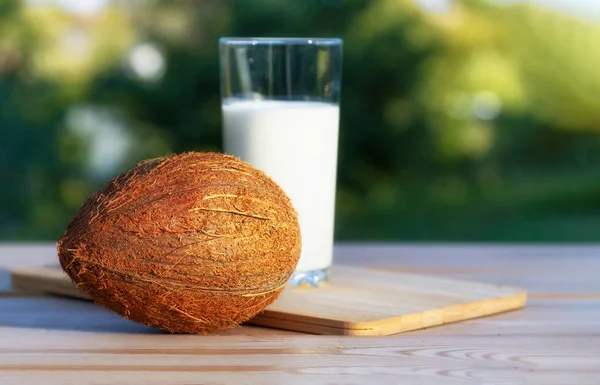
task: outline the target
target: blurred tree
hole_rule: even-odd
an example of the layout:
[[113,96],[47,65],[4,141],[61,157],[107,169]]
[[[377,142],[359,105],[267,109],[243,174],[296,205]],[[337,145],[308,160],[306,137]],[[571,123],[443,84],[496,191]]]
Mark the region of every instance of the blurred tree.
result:
[[489,240],[599,240],[593,222],[600,216],[600,181],[595,176],[600,163],[598,49],[594,43],[600,26],[530,5],[503,6],[484,0],[451,1],[438,13],[426,12],[413,0],[312,0],[289,2],[274,0],[131,1],[115,0],[98,15],[84,17],[47,7],[37,8],[15,0],[0,3],[0,158],[6,166],[0,169],[0,238],[56,238],[64,228],[68,219],[87,195],[112,175],[142,159],[176,151],[221,149],[218,38],[222,36],[336,36],[344,38],[337,233],[338,239]]
[[[90,178],[90,173],[84,167],[87,154],[82,142],[67,125],[70,109],[86,97],[86,91],[95,75],[105,70],[108,65],[112,66],[127,42],[127,28],[122,14],[109,11],[94,20],[83,20],[52,7],[32,8],[17,0],[2,1],[0,9],[0,97],[0,157],[3,166],[0,170],[0,236],[11,239],[56,239],[74,211],[99,183]],[[111,29],[119,33],[123,40],[116,40],[105,32]],[[84,53],[77,49],[84,47]]]
[[61,93],[60,86],[48,80],[37,78],[31,64],[39,43],[39,32],[31,25],[19,1],[12,0],[3,2],[0,8],[0,34],[3,38],[0,44],[0,141],[1,147],[0,156],[2,167],[0,167],[0,227],[2,236],[6,238],[19,238],[24,236],[45,238],[56,235],[56,220],[62,225],[69,214],[63,208],[57,183],[71,173],[70,168],[63,168],[62,162],[56,157],[56,148],[60,139],[60,124],[68,102]]

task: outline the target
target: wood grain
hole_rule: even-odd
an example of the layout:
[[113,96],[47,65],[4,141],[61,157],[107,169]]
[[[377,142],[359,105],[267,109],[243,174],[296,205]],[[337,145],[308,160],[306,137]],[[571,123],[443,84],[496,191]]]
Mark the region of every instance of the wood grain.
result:
[[[254,326],[246,326],[204,336],[170,335],[128,321],[87,301],[45,296],[15,297],[0,297],[0,384],[349,384],[600,384],[600,301],[594,298],[600,291],[600,246],[540,247],[446,245],[442,246],[398,245],[341,245],[336,248],[337,263],[358,264],[356,256],[366,252],[373,267],[406,270],[423,274],[520,286],[532,293],[526,309],[473,320],[385,337],[320,336]],[[51,257],[52,244],[46,248],[9,245],[10,253],[0,245],[0,268],[26,267],[56,262]]]
[[[287,287],[278,300],[249,322],[251,324],[315,334],[368,336],[396,334],[490,315],[525,307],[527,295],[522,289],[445,278],[344,266],[333,266],[330,282],[318,290]],[[88,298],[85,294],[76,288],[60,268],[56,266],[14,270],[12,274],[12,285],[19,290],[56,294],[80,298]]]
[[[55,378],[56,382],[71,378],[82,379],[95,383],[140,383],[163,380],[167,383],[275,383],[279,381],[313,381],[317,383],[440,383],[480,383],[493,380],[499,383],[594,383],[600,374],[599,335],[596,321],[600,315],[600,307],[581,304],[574,306],[565,301],[530,307],[525,311],[470,321],[468,328],[461,324],[387,337],[356,338],[348,336],[316,336],[255,327],[243,327],[205,336],[169,335],[148,330],[144,334],[139,326],[87,302],[56,298],[31,298],[20,302],[19,322],[4,311],[16,307],[8,303],[0,308],[0,324],[6,325],[6,318],[12,320],[12,327],[0,326],[0,380],[18,374],[30,379]],[[554,328],[547,322],[549,308],[556,308]]]

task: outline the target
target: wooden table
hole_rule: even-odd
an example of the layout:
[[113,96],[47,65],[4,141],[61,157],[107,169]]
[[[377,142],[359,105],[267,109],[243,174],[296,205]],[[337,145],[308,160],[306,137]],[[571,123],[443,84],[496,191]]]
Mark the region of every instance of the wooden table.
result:
[[440,384],[517,384],[600,384],[600,247],[584,246],[407,245],[344,244],[336,247],[335,264],[356,264],[524,287],[530,292],[527,309],[471,321],[388,337],[335,337],[310,335],[255,327],[243,327],[206,336],[164,334],[123,319],[91,303],[66,298],[33,296],[10,291],[8,269],[56,262],[55,244],[2,244],[0,248],[0,384],[60,383],[71,384],[301,384]]

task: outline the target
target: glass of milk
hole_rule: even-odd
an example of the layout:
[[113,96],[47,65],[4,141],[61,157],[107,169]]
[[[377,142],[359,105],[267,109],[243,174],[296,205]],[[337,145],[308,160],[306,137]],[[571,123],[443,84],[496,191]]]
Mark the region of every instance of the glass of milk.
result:
[[327,281],[333,259],[335,197],[337,168],[342,40],[335,38],[222,38],[219,45],[223,127],[223,152],[239,157],[265,172],[286,192],[299,215],[302,240],[302,253],[290,284],[317,286],[322,282]]

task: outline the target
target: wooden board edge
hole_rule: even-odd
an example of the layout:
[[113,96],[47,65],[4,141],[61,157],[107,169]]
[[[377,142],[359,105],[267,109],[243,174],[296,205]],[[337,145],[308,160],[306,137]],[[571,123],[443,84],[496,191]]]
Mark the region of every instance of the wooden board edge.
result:
[[[300,331],[312,334],[367,336],[385,336],[434,327],[499,314],[524,308],[527,302],[527,291],[522,290],[514,294],[478,301],[467,302],[446,307],[440,310],[445,315],[441,318],[432,318],[423,323],[423,318],[428,316],[428,311],[371,321],[353,323],[345,321],[324,320],[303,316],[301,320],[293,319],[287,314],[266,310],[248,322],[252,324],[290,330]],[[470,314],[466,316],[457,317],[456,314],[463,314],[465,306]]]
[[296,321],[288,319],[274,318],[259,314],[253,318],[245,322],[245,324],[279,329],[306,333],[316,335],[358,336],[375,336],[379,335],[374,330],[366,329],[348,329],[326,326],[319,324],[306,322]]
[[[526,305],[527,299],[527,293],[524,289],[523,291],[506,296],[499,297],[453,305],[441,309],[443,316],[439,318],[434,317],[428,318],[431,312],[427,311],[419,314],[405,315],[397,318],[401,318],[402,322],[396,327],[394,327],[394,318],[375,321],[366,325],[362,323],[353,325],[351,327],[369,326],[378,332],[378,335],[387,335],[425,329],[438,326],[471,320],[523,309]],[[468,315],[463,315],[464,308],[466,308]],[[463,314],[459,317],[455,316],[458,314]]]

